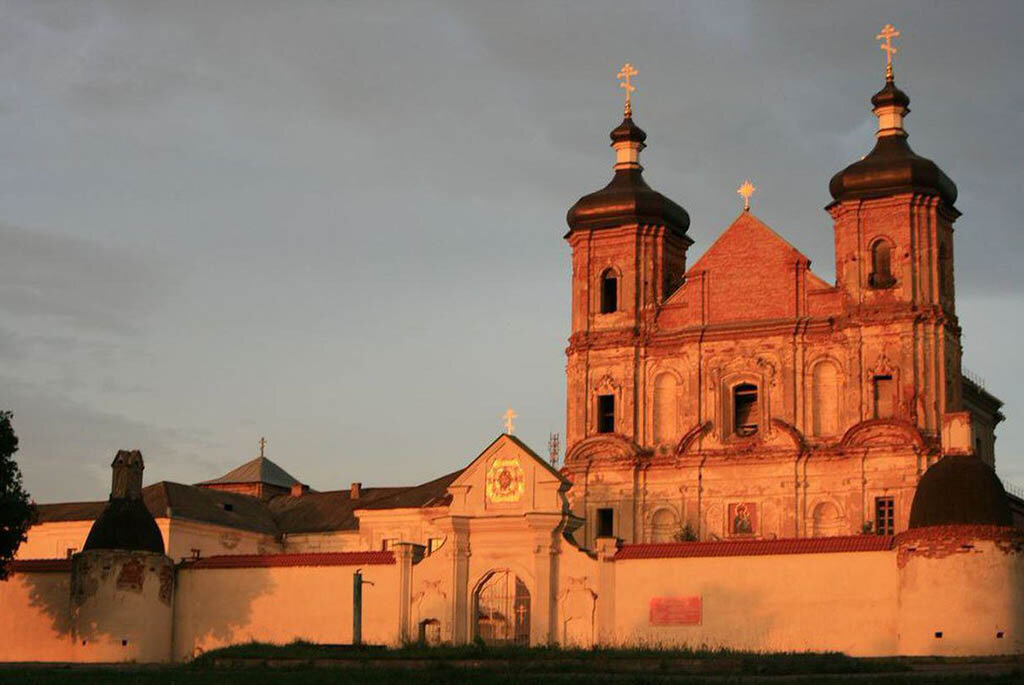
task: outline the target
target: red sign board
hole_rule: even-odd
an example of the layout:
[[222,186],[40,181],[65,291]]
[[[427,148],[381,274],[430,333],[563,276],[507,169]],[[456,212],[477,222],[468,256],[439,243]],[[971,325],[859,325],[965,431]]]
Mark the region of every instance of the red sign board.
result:
[[700,625],[702,620],[702,599],[699,595],[689,597],[655,597],[650,600],[650,606],[649,621],[651,625]]

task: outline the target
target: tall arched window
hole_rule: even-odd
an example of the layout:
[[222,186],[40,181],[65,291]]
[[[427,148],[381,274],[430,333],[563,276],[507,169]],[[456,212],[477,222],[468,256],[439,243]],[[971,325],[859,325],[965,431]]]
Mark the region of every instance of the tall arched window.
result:
[[677,434],[677,424],[676,420],[677,410],[677,384],[675,376],[671,373],[664,372],[655,377],[653,397],[653,435],[655,443],[660,444],[673,441]]
[[834,435],[838,432],[839,418],[839,402],[838,374],[834,363],[823,361],[814,366],[812,377],[812,431],[814,436],[825,436]]
[[892,247],[885,239],[879,239],[871,246],[871,260],[872,270],[869,276],[869,285],[874,288],[888,288],[895,284],[895,279],[892,273],[891,262],[891,257]]
[[759,411],[757,386],[744,382],[734,387],[733,392],[733,427],[735,435],[746,436],[755,434],[759,426]]
[[612,269],[608,269],[601,275],[600,288],[600,312],[603,314],[612,313],[618,310],[618,279],[616,274]]

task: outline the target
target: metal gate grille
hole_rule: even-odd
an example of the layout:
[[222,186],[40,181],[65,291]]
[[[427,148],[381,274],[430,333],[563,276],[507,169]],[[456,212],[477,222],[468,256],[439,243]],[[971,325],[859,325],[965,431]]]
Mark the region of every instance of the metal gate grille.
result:
[[530,623],[530,596],[525,584],[508,570],[500,570],[491,574],[480,587],[476,596],[476,614],[477,634],[487,645],[529,645]]

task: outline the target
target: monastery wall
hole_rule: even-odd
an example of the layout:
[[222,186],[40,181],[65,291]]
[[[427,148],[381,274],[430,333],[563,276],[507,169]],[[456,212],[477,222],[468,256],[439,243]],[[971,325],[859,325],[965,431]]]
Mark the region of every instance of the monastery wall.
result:
[[[92,519],[79,521],[59,521],[42,523],[31,526],[27,535],[27,540],[19,546],[15,558],[20,560],[37,559],[66,559],[69,548],[75,552],[81,551],[93,523]],[[166,519],[161,519],[156,521],[166,541]]]
[[156,518],[163,537],[167,556],[177,561],[193,557],[195,549],[203,557],[228,554],[244,554],[273,553],[281,551],[281,545],[270,535],[230,527],[179,519]]
[[897,653],[897,621],[899,581],[893,552],[888,551],[847,553],[620,560],[613,563],[615,596],[615,643],[621,645],[678,646],[724,648],[759,651],[839,651],[854,655],[887,655]]
[[[207,523],[162,517],[155,519],[162,536],[167,556],[177,560],[191,558],[195,549],[204,557],[225,554],[241,554],[272,553],[281,551],[281,547],[271,535]],[[19,547],[16,558],[20,560],[67,558],[67,550],[81,551],[93,524],[92,520],[78,521],[58,521],[36,524],[30,528],[27,540]]]
[[[202,562],[178,568],[173,647],[175,660],[189,659],[211,649],[251,641],[285,644],[300,639],[320,643],[343,644],[352,642],[353,620],[353,573],[361,568],[365,583],[363,587],[362,633],[365,644],[397,644],[399,593],[398,566],[394,563],[360,563],[359,559],[328,565],[264,565],[250,558],[236,561],[234,567],[218,568],[203,567]],[[312,557],[304,563],[321,563]]]

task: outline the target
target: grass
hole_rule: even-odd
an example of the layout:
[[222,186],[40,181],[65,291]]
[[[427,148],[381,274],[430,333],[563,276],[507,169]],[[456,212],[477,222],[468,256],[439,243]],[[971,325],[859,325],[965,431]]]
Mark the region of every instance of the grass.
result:
[[[1016,683],[1024,680],[1024,671],[1004,660],[923,660],[941,670],[915,673],[914,664],[922,660],[883,658],[854,658],[838,653],[781,653],[763,654],[720,649],[661,649],[650,647],[623,649],[582,649],[490,647],[479,645],[431,647],[411,646],[398,649],[358,648],[298,641],[284,646],[250,642],[212,651],[187,664],[167,666],[0,665],[0,683],[24,683],[44,685],[69,682],[85,685],[108,683],[207,685],[226,685],[352,683],[372,685],[387,683],[435,683],[440,685],[482,681],[490,683],[592,683],[596,681],[622,683],[690,683],[711,682],[832,683],[847,682],[851,677],[876,683],[920,683],[938,680],[945,683]],[[972,667],[998,665],[1004,672],[996,675]]]
[[434,647],[410,646],[395,649],[357,648],[346,645],[322,645],[301,641],[285,645],[275,645],[255,642],[231,646],[206,653],[193,662],[195,666],[206,667],[223,660],[318,660],[371,661],[384,664],[388,661],[465,662],[491,666],[513,667],[517,670],[593,672],[636,670],[635,665],[650,671],[672,672],[686,667],[720,672],[729,671],[750,674],[832,674],[899,672],[909,670],[907,664],[895,659],[856,659],[840,653],[776,653],[766,654],[707,648],[664,649],[655,647],[574,649],[552,647],[490,647],[479,644]]

